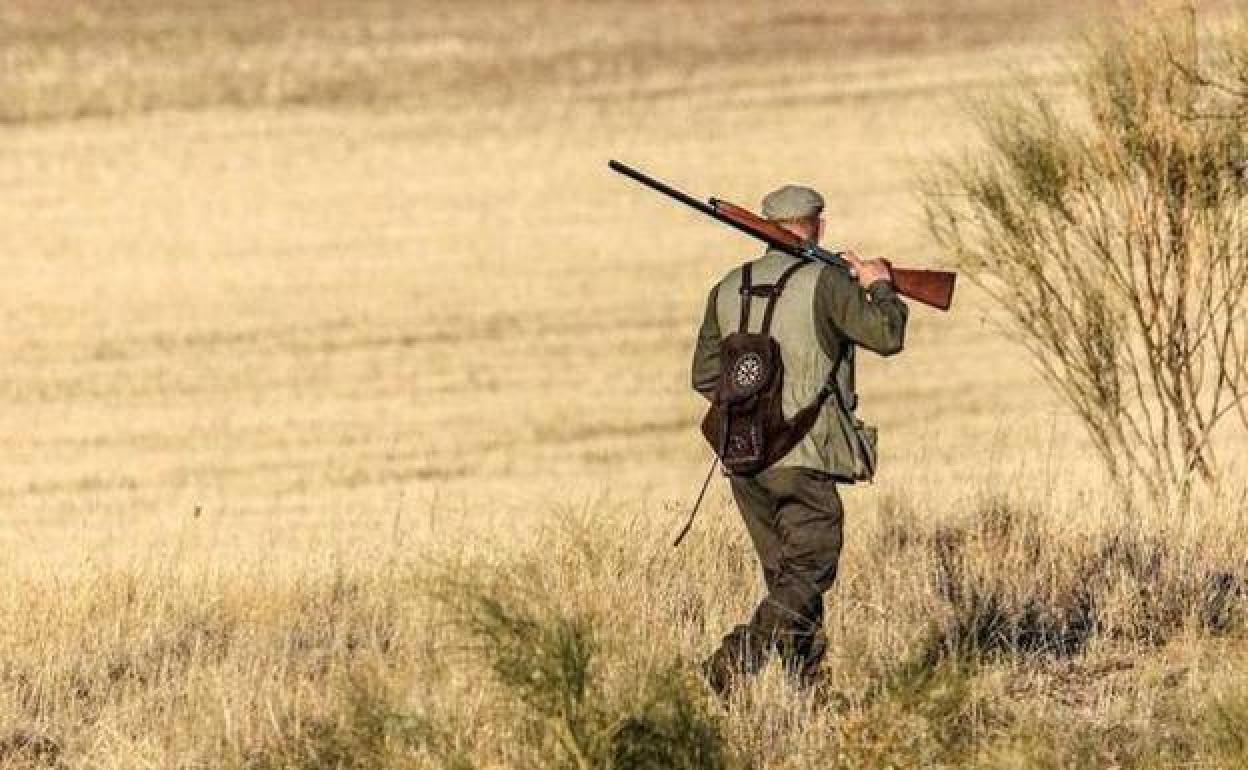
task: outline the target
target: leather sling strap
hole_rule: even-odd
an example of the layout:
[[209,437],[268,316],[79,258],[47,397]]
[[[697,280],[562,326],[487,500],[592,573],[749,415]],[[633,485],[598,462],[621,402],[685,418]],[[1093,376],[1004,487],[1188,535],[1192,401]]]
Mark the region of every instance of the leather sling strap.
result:
[[823,407],[835,391],[835,384],[829,379],[821,388],[814,399],[797,413],[789,424],[789,428],[775,444],[770,453],[772,462],[777,461],[803,440],[813,427]]

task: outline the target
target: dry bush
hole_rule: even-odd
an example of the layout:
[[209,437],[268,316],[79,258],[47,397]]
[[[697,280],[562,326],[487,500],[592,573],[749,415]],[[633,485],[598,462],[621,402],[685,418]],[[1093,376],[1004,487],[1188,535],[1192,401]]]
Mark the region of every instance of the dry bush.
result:
[[930,229],[962,270],[993,297],[1047,380],[1082,420],[1109,472],[1126,497],[1137,483],[1154,504],[1187,503],[1193,477],[1212,484],[1219,477],[1215,433],[1229,417],[1248,429],[1248,324],[1243,313],[1248,281],[1246,218],[1248,214],[1248,92],[1243,86],[1248,49],[1242,35],[1201,40],[1194,29],[1139,27],[1113,31],[1095,42],[1079,75],[1077,110],[1033,89],[994,101],[981,112],[982,148],[964,159],[950,161],[926,183],[925,198]]

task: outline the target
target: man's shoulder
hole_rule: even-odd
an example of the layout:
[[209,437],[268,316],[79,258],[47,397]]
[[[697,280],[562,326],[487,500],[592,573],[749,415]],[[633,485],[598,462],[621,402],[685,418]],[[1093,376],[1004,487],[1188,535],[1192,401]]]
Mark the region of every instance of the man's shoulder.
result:
[[[796,263],[805,261],[779,250],[771,249],[763,254],[743,261],[725,274],[719,281],[720,285],[731,280],[739,281],[746,266],[751,266],[755,283],[773,280],[790,267]],[[804,273],[809,271],[811,275],[816,275],[825,265],[815,262],[798,273]]]
[[712,293],[718,293],[719,290],[726,285],[736,286],[740,284],[742,280],[742,276],[745,266],[751,264],[757,260],[747,260],[738,264],[721,275],[718,280],[714,283],[711,289]]
[[817,294],[824,300],[835,300],[855,295],[861,292],[861,288],[852,274],[847,270],[825,265],[818,276]]
[[[743,274],[746,266],[751,266],[754,283],[770,283],[776,279],[789,267],[801,260],[780,250],[770,250],[763,254],[743,261],[726,272],[711,286],[710,293],[713,298],[720,295],[725,286],[735,293],[743,281]],[[788,284],[789,290],[793,290],[805,282],[822,287],[827,281],[826,274],[842,273],[820,262],[813,262],[808,264],[792,276]],[[833,281],[838,285],[836,291],[840,290],[840,281]]]

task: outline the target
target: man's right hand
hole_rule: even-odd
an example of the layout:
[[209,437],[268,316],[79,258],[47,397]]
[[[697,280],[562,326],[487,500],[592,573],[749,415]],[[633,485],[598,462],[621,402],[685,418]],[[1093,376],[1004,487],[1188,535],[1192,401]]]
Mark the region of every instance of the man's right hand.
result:
[[850,264],[857,279],[864,289],[881,280],[891,283],[893,279],[890,265],[886,260],[878,259],[863,260],[854,251],[845,251],[842,256]]

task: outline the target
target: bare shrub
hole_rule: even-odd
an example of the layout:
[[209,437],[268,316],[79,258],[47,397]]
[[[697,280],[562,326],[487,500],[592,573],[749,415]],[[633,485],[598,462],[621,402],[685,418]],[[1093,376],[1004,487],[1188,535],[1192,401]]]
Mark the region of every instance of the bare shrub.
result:
[[1041,372],[1082,421],[1121,494],[1132,500],[1141,489],[1154,504],[1186,503],[1193,479],[1214,483],[1220,471],[1214,433],[1229,417],[1248,427],[1244,398],[1248,363],[1248,333],[1243,302],[1248,285],[1245,164],[1248,160],[1248,44],[1242,35],[1201,42],[1192,23],[1184,29],[1163,26],[1117,29],[1092,44],[1078,78],[1074,105],[1026,88],[984,106],[979,115],[983,142],[972,155],[944,162],[923,184],[928,227],[955,263],[1004,310],[1009,331],[1026,347]]

